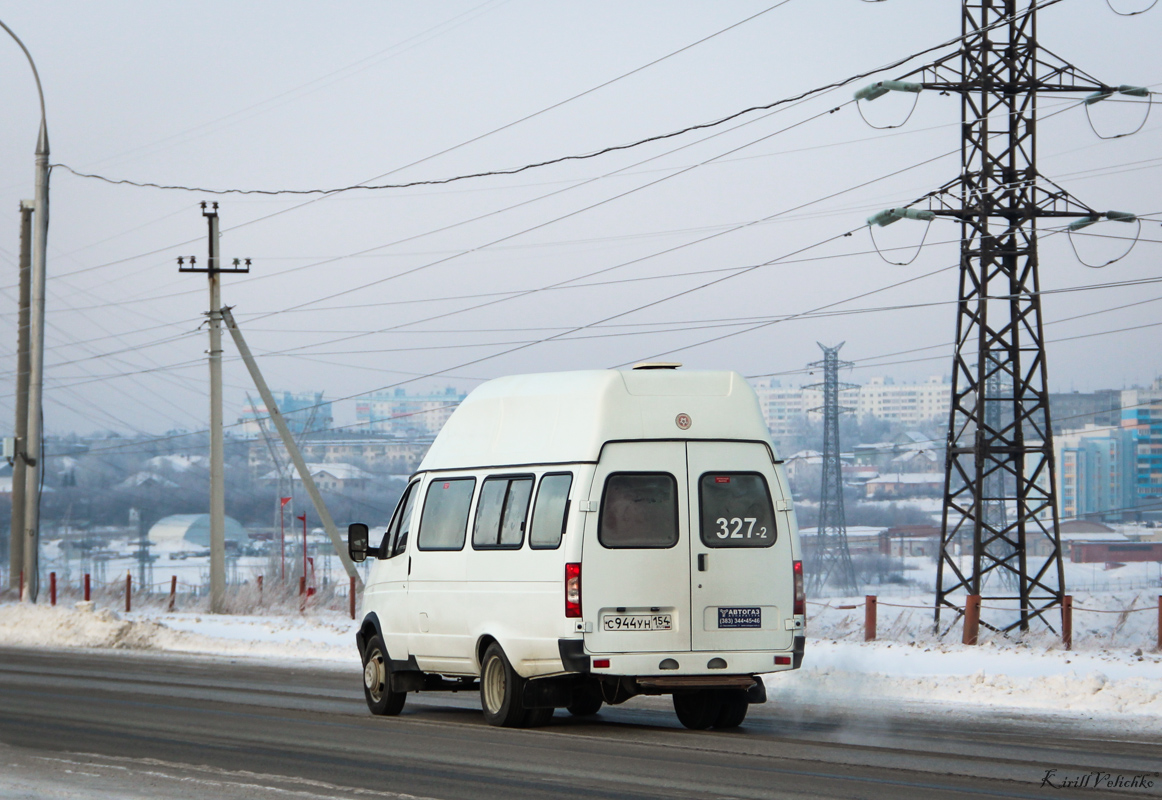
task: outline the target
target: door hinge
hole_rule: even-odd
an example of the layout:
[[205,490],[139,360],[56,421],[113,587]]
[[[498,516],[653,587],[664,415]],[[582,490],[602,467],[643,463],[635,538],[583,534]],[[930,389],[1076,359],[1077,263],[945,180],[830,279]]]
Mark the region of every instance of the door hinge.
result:
[[787,512],[792,510],[792,504],[790,500],[781,499],[776,502],[776,511]]
[[578,511],[585,513],[598,512],[598,502],[593,500],[582,500],[578,502]]

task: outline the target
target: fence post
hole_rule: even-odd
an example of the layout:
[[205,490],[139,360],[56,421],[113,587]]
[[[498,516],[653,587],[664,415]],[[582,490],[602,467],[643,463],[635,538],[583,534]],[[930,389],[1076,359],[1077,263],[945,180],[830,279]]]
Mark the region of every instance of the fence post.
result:
[[874,641],[877,637],[877,596],[868,594],[865,598],[865,641]]
[[1072,649],[1072,617],[1073,599],[1071,595],[1064,595],[1061,609],[1062,619],[1062,638],[1064,649],[1068,651]]
[[50,605],[55,606],[57,598],[57,591],[56,574],[55,571],[50,573],[49,577],[50,579]]
[[173,612],[175,608],[176,593],[177,579],[176,575],[171,575],[171,582],[168,607],[168,612]]
[[966,598],[964,621],[963,636],[962,643],[966,645],[976,645],[978,642],[978,635],[981,599],[980,595],[968,595]]
[[90,576],[89,572],[84,574],[83,591],[84,602],[89,602],[91,597]]
[[349,599],[350,616],[353,621],[356,617],[356,589],[355,576],[350,576]]
[[130,613],[131,607],[132,577],[131,572],[127,571],[126,579],[125,598],[125,611]]
[[19,588],[18,599],[23,601],[24,597],[24,572],[22,569],[20,572],[19,584]]
[[1160,595],[1158,599],[1158,629],[1157,640],[1158,650],[1162,652],[1162,595]]
[[258,575],[256,579],[259,596],[258,600],[261,607],[263,596],[263,575]]

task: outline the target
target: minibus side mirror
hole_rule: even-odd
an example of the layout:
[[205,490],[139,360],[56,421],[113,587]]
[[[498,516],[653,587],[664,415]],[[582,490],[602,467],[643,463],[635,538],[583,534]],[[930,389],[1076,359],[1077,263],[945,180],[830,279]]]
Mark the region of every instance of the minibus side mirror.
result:
[[363,562],[367,557],[369,533],[369,529],[367,525],[363,523],[351,523],[348,528],[348,542],[349,554],[352,560],[357,563]]

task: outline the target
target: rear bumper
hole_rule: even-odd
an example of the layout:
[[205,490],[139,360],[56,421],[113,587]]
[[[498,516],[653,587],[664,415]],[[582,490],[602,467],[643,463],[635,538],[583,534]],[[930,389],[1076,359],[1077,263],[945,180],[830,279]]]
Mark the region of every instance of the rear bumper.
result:
[[[598,676],[717,676],[767,673],[797,669],[801,666],[805,647],[805,636],[794,636],[792,651],[696,651],[598,654],[585,652],[583,639],[559,639],[559,647],[565,671]],[[776,663],[780,659],[790,661],[784,664]]]

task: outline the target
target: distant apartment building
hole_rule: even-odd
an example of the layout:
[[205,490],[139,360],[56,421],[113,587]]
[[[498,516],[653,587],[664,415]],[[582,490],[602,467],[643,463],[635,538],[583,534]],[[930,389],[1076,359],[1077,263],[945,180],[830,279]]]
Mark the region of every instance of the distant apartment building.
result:
[[[919,383],[896,383],[891,377],[872,377],[865,385],[840,392],[840,405],[852,409],[859,417],[870,416],[907,426],[921,425],[934,419],[946,420],[950,412],[951,386],[947,379],[936,376]],[[754,387],[771,434],[776,437],[791,435],[801,426],[804,415],[813,414],[823,403],[822,390],[782,386],[778,380],[755,383]]]
[[[295,393],[285,391],[272,393],[276,403],[292,434],[299,435],[305,432],[315,432],[329,430],[334,423],[330,402],[323,402],[323,393]],[[277,438],[277,433],[269,419],[269,413],[262,401],[254,401],[247,404],[238,420],[239,425],[238,436],[249,439],[260,438],[264,427],[270,436]]]
[[[409,440],[386,436],[352,436],[328,438],[307,435],[300,444],[303,459],[317,465],[354,463],[379,474],[408,475],[416,469],[431,444],[431,439]],[[249,443],[249,465],[253,475],[262,475],[273,468],[270,451],[265,442],[260,439]],[[280,461],[285,466],[288,462],[280,445],[276,445]]]
[[1162,497],[1162,378],[1157,378],[1149,389],[1135,388],[1121,391],[1121,426],[1136,431],[1136,466],[1134,479],[1138,499]]
[[436,435],[466,394],[452,387],[440,391],[418,394],[410,394],[400,387],[391,392],[373,394],[356,402],[356,418],[363,430],[380,434],[387,434],[403,438],[430,438]]
[[1058,510],[1061,520],[1089,518],[1120,518],[1136,505],[1137,485],[1137,432],[1131,428],[1100,426],[1089,424],[1082,429],[1062,431],[1054,435],[1054,445],[1057,479]]
[[904,425],[916,425],[935,419],[947,419],[950,413],[951,401],[951,385],[947,378],[933,376],[920,383],[896,383],[891,377],[873,377],[859,388],[856,412],[860,417],[869,416]]

